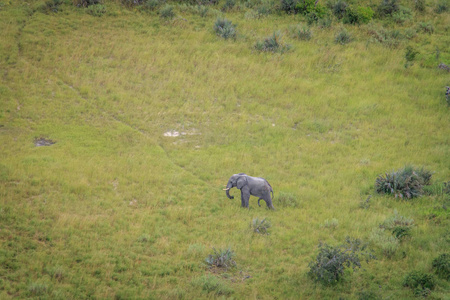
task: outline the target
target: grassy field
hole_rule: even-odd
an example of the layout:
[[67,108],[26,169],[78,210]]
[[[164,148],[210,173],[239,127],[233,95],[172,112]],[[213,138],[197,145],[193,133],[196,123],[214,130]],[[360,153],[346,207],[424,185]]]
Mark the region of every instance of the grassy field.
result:
[[[306,42],[291,36],[292,26],[307,24],[304,16],[275,13],[259,18],[252,17],[252,8],[242,5],[225,14],[218,11],[224,0],[203,16],[190,6],[174,4],[175,18],[165,20],[156,12],[141,12],[136,8],[126,8],[117,1],[105,1],[106,13],[99,18],[66,0],[56,12],[46,9],[43,1],[0,1],[0,77],[0,298],[83,299],[209,299],[214,298],[261,299],[411,299],[415,294],[401,283],[412,270],[433,274],[432,261],[450,248],[449,197],[440,187],[450,180],[450,113],[445,98],[445,86],[450,84],[450,73],[437,68],[439,63],[450,64],[450,13],[435,13],[435,2],[428,1],[424,14],[413,11],[413,18],[401,24],[378,18],[365,25],[345,25],[335,20],[329,28],[312,25],[312,38]],[[335,246],[343,243],[348,236],[367,242],[377,259],[362,263],[362,269],[346,269],[342,281],[328,287],[308,277],[309,263],[316,259],[319,241]],[[406,201],[374,193],[376,176],[399,169],[409,164],[432,171],[432,193]],[[240,207],[239,190],[230,191],[236,198],[230,201],[222,190],[231,175],[242,172],[268,179],[274,190],[274,212],[258,206],[253,196],[248,210]],[[396,214],[415,221],[409,238],[400,241],[388,256],[384,244],[373,237],[378,227]],[[278,31],[292,48],[284,53],[260,53],[253,48],[256,42]],[[225,271],[208,267],[205,260],[215,249],[232,249],[236,266]],[[213,25],[219,15],[237,23],[237,39],[225,40],[214,34]],[[385,29],[406,34],[412,28],[417,31],[412,37],[395,39],[394,45],[376,41],[373,31]],[[429,299],[450,299],[450,284],[435,274],[436,286]],[[255,218],[270,220],[269,235],[255,234],[250,226]],[[344,27],[353,39],[346,45],[335,43],[335,37]],[[39,137],[55,142],[52,146],[36,147],[34,143]],[[418,53],[409,63],[405,57],[408,45]],[[433,25],[433,33],[421,29],[425,23]],[[163,135],[174,130],[184,134],[174,137]],[[372,194],[367,206],[361,205]]]

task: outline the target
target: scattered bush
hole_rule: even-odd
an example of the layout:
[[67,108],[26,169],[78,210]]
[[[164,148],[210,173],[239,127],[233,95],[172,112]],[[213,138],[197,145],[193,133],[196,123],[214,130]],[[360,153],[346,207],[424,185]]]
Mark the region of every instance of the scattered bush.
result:
[[406,48],[405,57],[407,62],[411,62],[415,60],[415,58],[418,53],[413,47],[409,46]]
[[361,268],[361,258],[365,257],[366,261],[374,258],[368,250],[367,252],[367,245],[362,243],[359,239],[352,239],[347,236],[345,244],[336,247],[330,246],[325,243],[319,243],[319,253],[315,261],[311,261],[309,264],[310,270],[308,273],[313,279],[325,285],[333,284],[341,280],[345,269],[351,266],[354,270],[357,268]]
[[250,226],[255,233],[263,234],[269,234],[267,229],[271,227],[271,223],[264,218],[265,219],[260,220],[257,218],[255,218],[250,224]]
[[399,10],[399,6],[397,2],[397,0],[383,0],[377,8],[377,13],[379,17],[384,17],[391,16],[391,15]]
[[224,296],[230,295],[234,292],[232,288],[231,288],[216,277],[212,275],[204,275],[200,277],[195,279],[190,283],[194,286],[199,287],[203,290],[209,293],[213,293],[217,295],[226,295]]
[[391,258],[395,254],[398,249],[399,245],[399,240],[393,236],[386,233],[385,229],[380,228],[376,228],[372,230],[370,237],[370,241],[376,246],[380,248],[382,252],[386,257]]
[[47,0],[44,4],[40,6],[39,10],[44,13],[53,12],[58,12],[62,9],[61,8],[60,6],[63,4],[63,0]]
[[398,24],[402,24],[408,21],[412,20],[413,17],[410,9],[402,6],[400,6],[400,9],[396,12],[392,14],[392,18],[394,22]]
[[295,12],[300,14],[307,15],[313,13],[318,19],[323,17],[326,15],[327,11],[326,7],[325,7],[319,3],[315,0],[301,0],[299,1],[298,1],[295,7]]
[[96,17],[100,17],[104,15],[107,11],[105,6],[103,5],[98,4],[96,5],[91,5],[86,8],[86,12],[91,15]]
[[345,29],[342,29],[335,37],[335,43],[337,43],[343,45],[344,45],[351,42],[351,36],[349,32]]
[[409,219],[400,215],[399,215],[397,210],[394,210],[394,215],[386,219],[380,226],[380,228],[391,230],[399,226],[404,227],[411,227],[415,224],[413,219]]
[[439,256],[433,260],[432,265],[433,268],[438,276],[448,281],[450,280],[450,254],[446,253],[444,253]]
[[232,259],[235,255],[233,251],[228,248],[223,250],[219,248],[218,252],[214,247],[213,249],[214,253],[209,255],[206,259],[206,263],[211,267],[223,268],[227,269],[236,266],[236,262]]
[[159,10],[160,17],[166,19],[171,19],[175,17],[175,14],[174,9],[172,5],[167,4]]
[[290,30],[289,28],[292,37],[297,39],[306,41],[311,39],[312,37],[312,32],[310,28],[309,27],[301,26],[298,25],[294,27],[290,27]]
[[415,295],[418,296],[425,296],[429,295],[430,291],[434,289],[435,285],[435,280],[432,274],[426,274],[420,271],[411,271],[405,278],[403,282],[403,285],[412,289],[413,289]]
[[404,37],[407,39],[411,39],[415,37],[416,35],[417,37],[417,31],[413,28],[408,28],[406,29],[405,29],[404,33]]
[[276,52],[283,53],[289,50],[290,49],[290,45],[284,44],[282,41],[282,36],[280,32],[274,32],[273,35],[268,37],[263,40],[257,42],[254,46],[256,50],[263,52]]
[[278,196],[276,199],[277,205],[275,206],[285,207],[289,207],[294,208],[299,207],[300,204],[297,197],[294,194],[285,192],[280,192]]
[[296,14],[297,12],[297,5],[299,1],[300,0],[281,0],[281,10],[284,11],[289,14]]
[[233,9],[236,5],[236,0],[226,0],[226,1],[223,6],[222,9],[222,11],[229,11]]
[[378,193],[393,194],[397,199],[397,197],[409,199],[421,196],[423,192],[423,186],[430,184],[432,173],[424,169],[417,169],[411,166],[406,166],[406,167],[395,172],[387,173],[386,172],[385,176],[379,175],[375,183],[376,190]]
[[440,0],[437,4],[435,8],[435,12],[439,14],[442,13],[449,11],[450,6],[450,2],[449,4],[448,0]]
[[421,32],[425,33],[430,34],[434,33],[434,29],[433,25],[429,22],[422,22],[418,24],[418,31]]
[[233,40],[236,36],[236,25],[233,25],[232,22],[224,18],[218,18],[215,23],[214,26],[214,30],[217,35],[225,39],[233,38]]

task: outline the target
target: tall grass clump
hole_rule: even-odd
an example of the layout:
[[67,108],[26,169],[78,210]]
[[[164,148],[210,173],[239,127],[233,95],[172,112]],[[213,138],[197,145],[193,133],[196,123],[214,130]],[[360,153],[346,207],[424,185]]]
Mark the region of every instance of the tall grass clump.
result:
[[423,186],[430,184],[432,172],[423,169],[418,169],[411,166],[406,166],[406,167],[397,171],[389,173],[385,173],[385,175],[379,175],[375,183],[376,193],[393,194],[395,198],[410,199],[421,196],[423,193]]
[[98,5],[91,5],[86,8],[86,12],[91,15],[96,17],[100,17],[106,14],[107,10],[105,6],[100,4],[96,4]]
[[235,253],[230,249],[229,248],[216,250],[217,249],[213,248],[214,253],[209,255],[208,256],[205,261],[209,265],[207,266],[226,269],[236,266],[236,262],[232,259],[235,255]]
[[175,17],[175,13],[173,5],[167,4],[159,10],[159,14],[161,18],[166,19],[172,19]]
[[289,30],[292,37],[297,39],[300,40],[307,41],[311,39],[313,34],[311,29],[309,27],[297,25],[297,26],[290,27],[290,29]]
[[436,257],[432,262],[432,266],[436,274],[440,277],[448,281],[450,280],[450,254],[446,253],[444,253]]
[[208,293],[212,293],[218,296],[226,296],[230,295],[235,292],[234,291],[234,290],[215,276],[211,275],[204,275],[202,276],[197,278],[193,280],[192,280],[191,284],[195,287],[199,287],[200,288],[204,291]]
[[363,243],[358,239],[354,239],[347,237],[344,244],[337,246],[330,246],[325,243],[319,242],[319,252],[315,260],[309,263],[310,270],[308,273],[314,280],[326,285],[331,285],[336,283],[342,279],[345,269],[350,267],[354,270],[361,267],[361,260],[365,260],[368,261],[375,258],[367,248],[367,244]]
[[448,0],[439,0],[437,3],[435,8],[434,11],[439,14],[442,13],[448,12],[450,9],[450,4]]
[[258,219],[258,218],[254,218],[250,224],[250,226],[253,231],[253,232],[264,235],[269,234],[267,230],[271,227],[271,223],[267,220],[265,218],[261,220]]
[[371,233],[369,238],[372,244],[379,248],[385,257],[389,258],[393,257],[399,248],[400,242],[396,237],[389,234],[387,233],[385,229],[381,228],[374,228]]
[[399,10],[398,0],[384,0],[378,5],[377,10],[377,15],[382,18],[390,16]]
[[236,37],[236,25],[232,24],[232,22],[224,18],[218,18],[215,23],[214,26],[214,30],[216,34],[217,35],[225,39],[233,38],[234,40]]
[[264,52],[283,53],[289,50],[291,47],[290,45],[286,44],[282,41],[282,36],[280,32],[276,31],[270,36],[264,39],[259,41],[255,44],[254,48],[259,51]]
[[399,215],[397,210],[394,210],[394,215],[386,219],[380,226],[380,228],[381,228],[391,231],[394,236],[398,239],[400,239],[406,237],[410,235],[410,231],[414,225],[414,220],[412,219],[407,218],[403,216]]
[[278,196],[274,199],[277,199],[275,200],[277,204],[276,206],[285,207],[289,207],[294,208],[299,207],[300,203],[297,196],[291,193],[285,192],[280,192]]

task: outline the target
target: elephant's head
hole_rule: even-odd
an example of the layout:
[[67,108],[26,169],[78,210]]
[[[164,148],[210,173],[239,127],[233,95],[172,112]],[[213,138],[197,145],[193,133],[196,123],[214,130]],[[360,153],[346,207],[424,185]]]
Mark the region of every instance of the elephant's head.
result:
[[247,185],[247,175],[244,173],[238,173],[240,174],[235,174],[231,176],[229,180],[225,189],[227,197],[230,199],[234,199],[234,196],[232,196],[229,194],[229,190],[234,187],[237,187],[238,189],[242,189],[242,188],[246,183]]

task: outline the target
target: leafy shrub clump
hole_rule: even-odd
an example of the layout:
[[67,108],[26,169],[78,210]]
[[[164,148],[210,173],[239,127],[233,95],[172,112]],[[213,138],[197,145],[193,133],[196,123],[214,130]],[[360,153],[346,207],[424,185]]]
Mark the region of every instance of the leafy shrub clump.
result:
[[446,12],[450,10],[450,2],[449,4],[448,0],[441,0],[436,4],[435,11],[435,12],[439,14],[442,13]]
[[302,0],[298,1],[295,7],[295,12],[300,14],[307,15],[313,13],[317,16],[318,19],[323,17],[326,15],[327,11],[326,7],[325,7],[319,3],[315,0]]
[[343,245],[334,247],[321,242],[319,244],[319,252],[315,261],[311,261],[309,264],[310,270],[308,273],[313,279],[325,285],[330,285],[340,281],[346,268],[351,267],[355,270],[357,268],[361,268],[361,258],[365,258],[367,262],[374,257],[367,249],[367,245],[362,243],[359,239],[352,239],[347,236],[346,241]]
[[429,185],[431,180],[432,172],[428,171],[424,169],[417,169],[411,166],[406,166],[406,167],[395,172],[387,173],[386,172],[385,176],[379,175],[375,183],[376,191],[379,193],[392,194],[396,197],[409,199],[423,195],[423,186]]
[[335,37],[335,43],[337,43],[343,45],[344,45],[351,42],[351,36],[349,32],[345,29],[342,29]]
[[413,17],[410,9],[406,7],[400,6],[399,10],[391,15],[394,22],[398,24],[402,24],[408,21],[412,20]]
[[236,5],[236,0],[226,0],[226,1],[223,6],[222,9],[222,11],[229,11],[233,9]]
[[433,268],[438,276],[448,281],[450,280],[450,254],[446,253],[444,253],[439,256],[433,260],[432,265]]
[[215,23],[214,26],[214,30],[217,35],[225,39],[234,38],[236,37],[236,25],[233,25],[232,22],[224,18],[218,18]]
[[281,0],[281,10],[284,11],[289,14],[296,14],[297,12],[297,5],[299,1],[300,0]]
[[96,4],[98,5],[93,5],[89,6],[86,8],[86,12],[91,15],[96,17],[100,17],[104,15],[107,11],[105,6],[100,4]]
[[312,37],[312,32],[310,28],[304,26],[302,27],[298,25],[294,27],[290,27],[290,32],[292,37],[297,39],[306,41],[311,39]]
[[214,267],[227,269],[235,266],[237,264],[236,263],[233,259],[234,255],[235,256],[234,252],[230,249],[221,249],[217,250],[213,248],[214,253],[209,255],[206,259],[206,263],[211,267]]
[[414,9],[419,12],[424,12],[426,8],[425,4],[425,0],[415,0],[414,3]]
[[434,26],[429,22],[422,22],[418,24],[418,31],[421,32],[429,34],[433,34],[434,32]]
[[290,45],[286,44],[282,41],[282,36],[280,32],[274,32],[273,35],[272,35],[268,37],[263,40],[257,42],[254,46],[256,50],[263,52],[276,52],[283,53],[289,50],[290,49]]
[[349,6],[345,1],[341,0],[340,0],[332,7],[332,11],[335,16],[339,19],[343,19],[345,17],[347,10],[347,9]]
[[172,5],[167,4],[159,10],[159,14],[161,18],[168,19],[172,19],[176,16],[175,15],[174,9]]
[[44,13],[53,12],[58,12],[62,9],[61,8],[60,6],[63,4],[63,0],[47,0],[44,4],[40,6],[39,10]]
[[403,285],[412,289],[413,289],[415,295],[418,296],[426,296],[430,294],[431,290],[433,290],[435,286],[435,280],[433,276],[434,275],[424,273],[420,271],[411,271],[405,278],[403,282]]
[[372,41],[374,41],[378,43],[380,43],[389,48],[393,48],[397,47],[400,43],[400,40],[402,37],[401,33],[397,30],[387,30],[381,27],[373,26],[375,25],[370,25],[368,28],[368,34],[372,37]]
[[271,223],[264,218],[265,219],[259,220],[258,218],[254,218],[250,224],[250,226],[255,233],[263,234],[269,234],[267,229],[271,227]]

